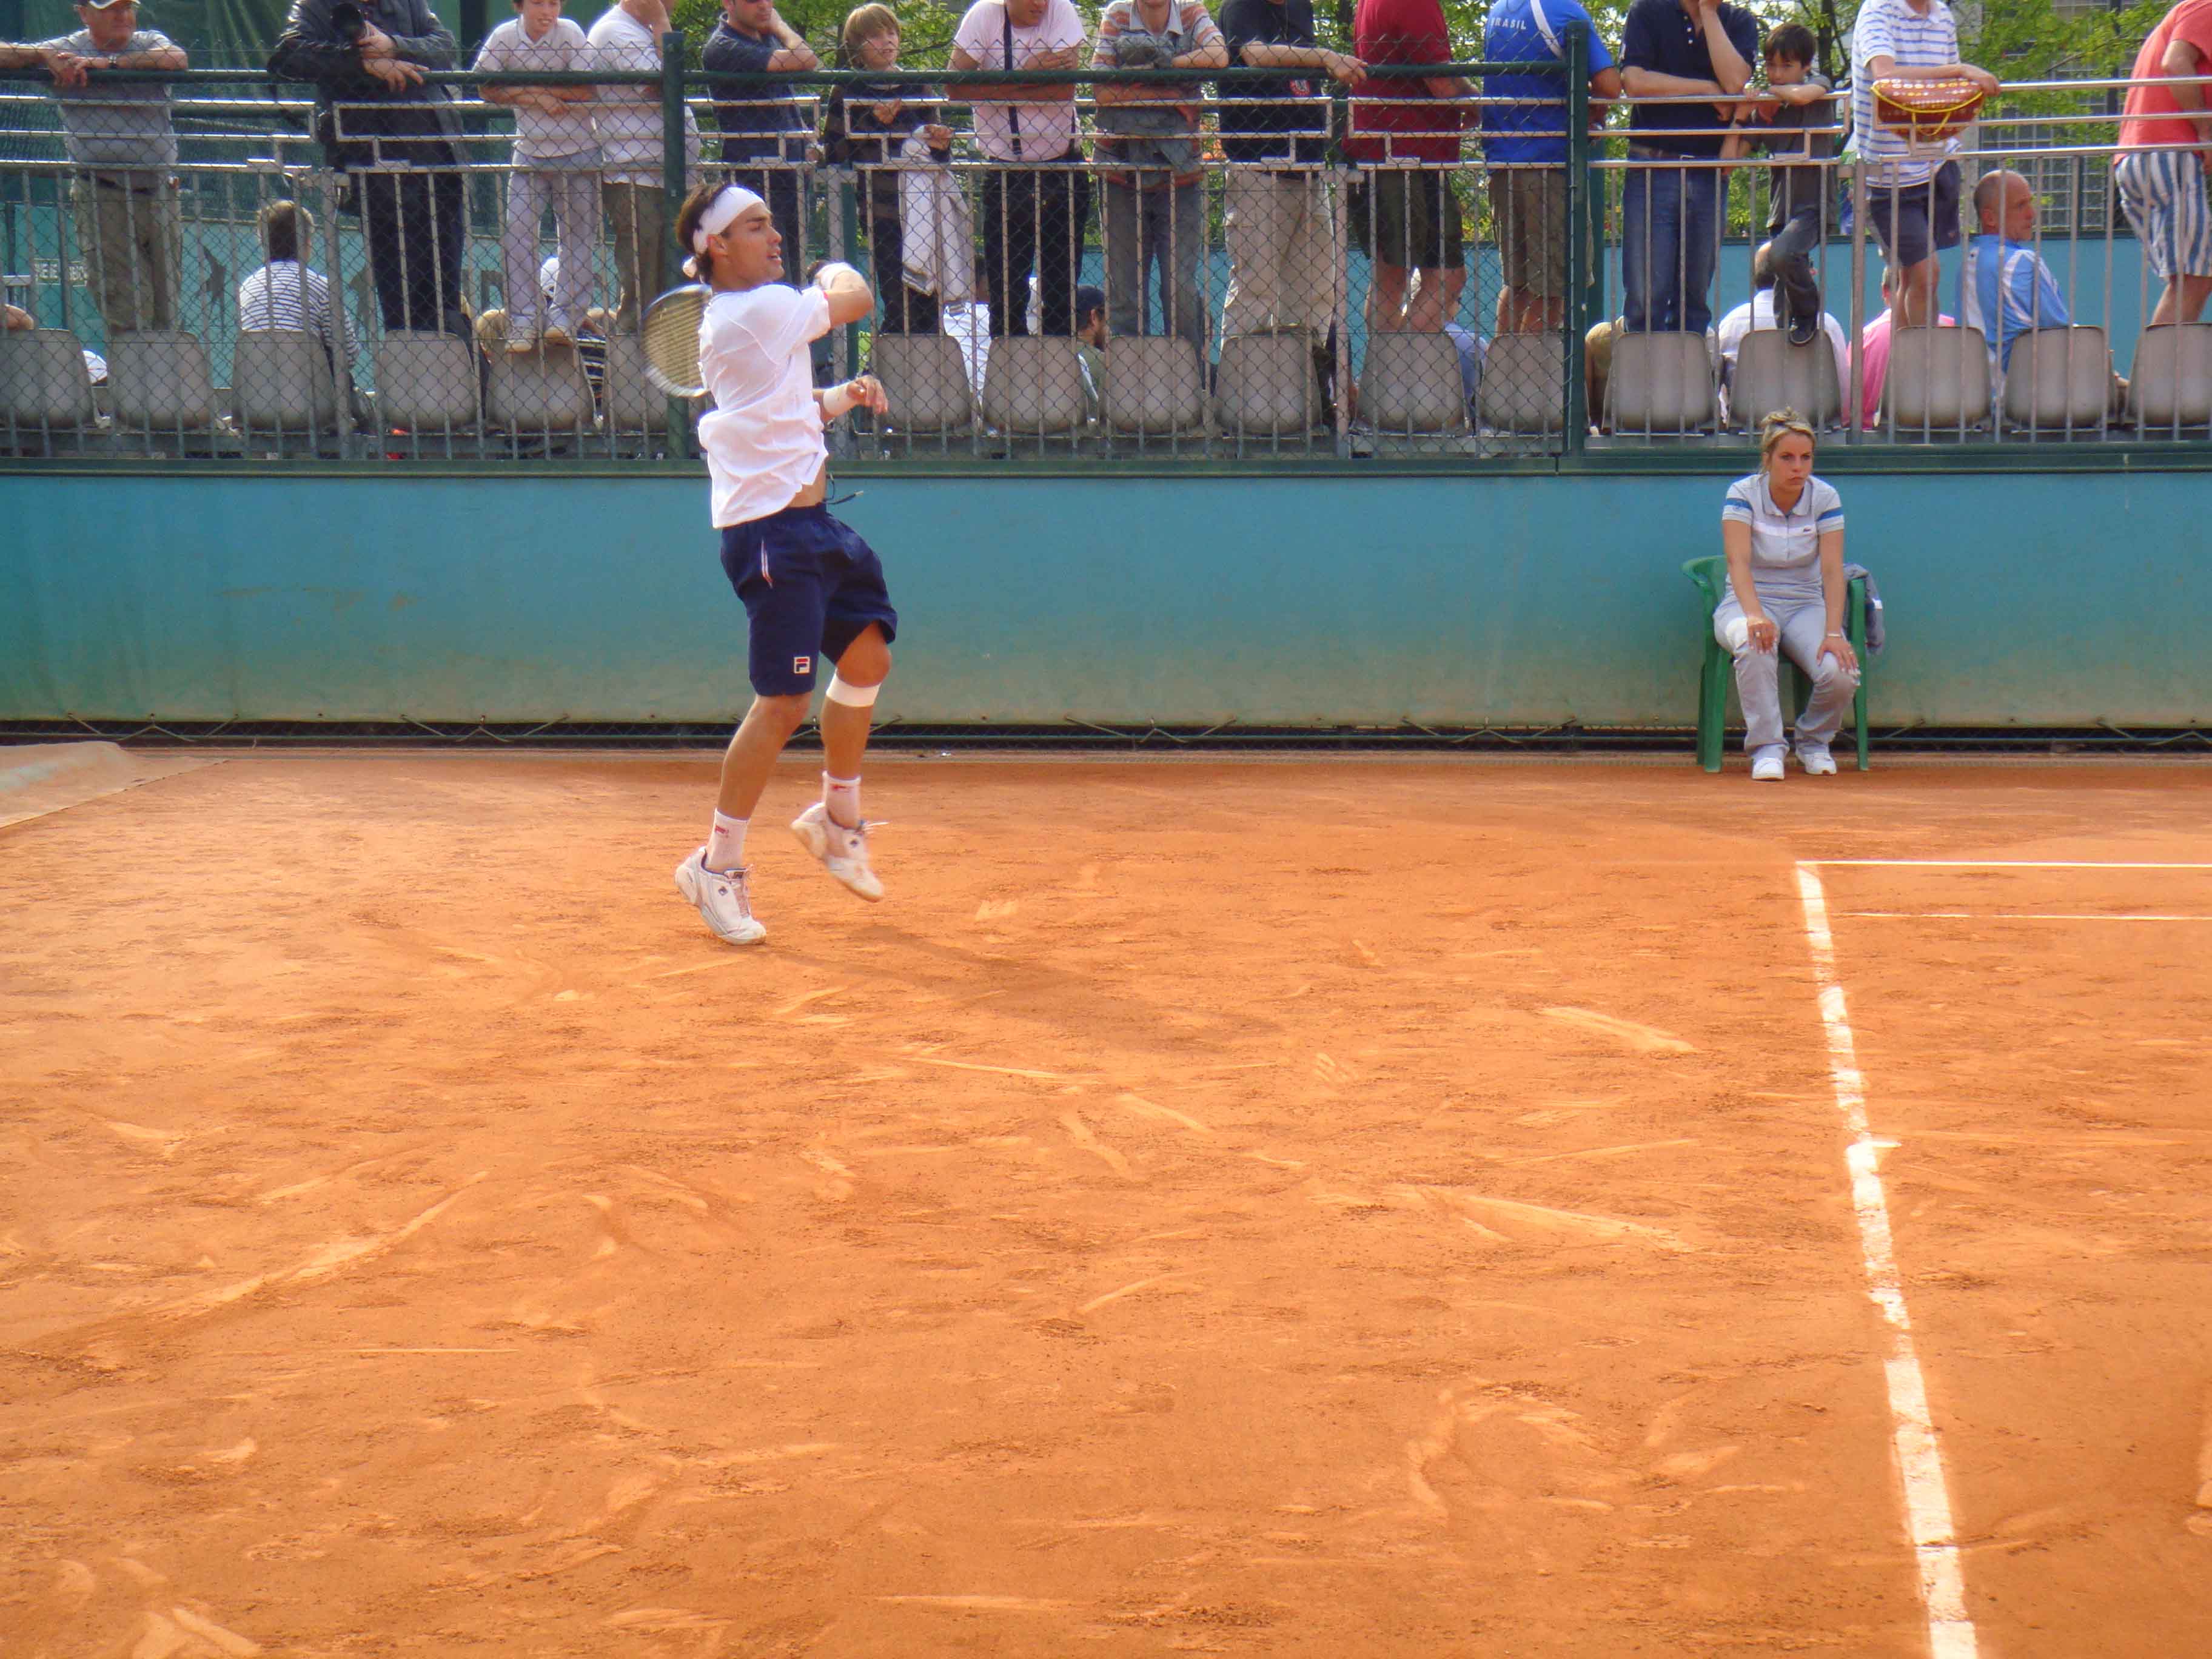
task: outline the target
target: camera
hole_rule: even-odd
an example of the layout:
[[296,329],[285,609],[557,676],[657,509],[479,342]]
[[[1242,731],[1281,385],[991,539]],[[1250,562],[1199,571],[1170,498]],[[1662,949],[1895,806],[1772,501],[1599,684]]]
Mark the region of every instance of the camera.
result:
[[370,26],[360,7],[351,0],[338,0],[331,9],[330,18],[332,27],[347,42],[357,46],[370,29]]

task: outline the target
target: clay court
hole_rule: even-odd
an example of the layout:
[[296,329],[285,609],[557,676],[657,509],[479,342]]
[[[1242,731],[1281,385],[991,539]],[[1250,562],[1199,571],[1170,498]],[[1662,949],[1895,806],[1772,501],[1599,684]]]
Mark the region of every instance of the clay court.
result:
[[[855,902],[777,831],[754,837],[763,949],[720,946],[672,890],[669,871],[704,829],[713,758],[240,754],[133,766],[131,787],[2,828],[0,1328],[0,1650],[20,1656],[2185,1656],[2212,1650],[2212,836],[2206,765],[1881,763],[1871,775],[1759,787],[1666,764],[882,759],[869,775],[886,903]],[[771,787],[763,826],[802,805],[813,771],[794,757]]]

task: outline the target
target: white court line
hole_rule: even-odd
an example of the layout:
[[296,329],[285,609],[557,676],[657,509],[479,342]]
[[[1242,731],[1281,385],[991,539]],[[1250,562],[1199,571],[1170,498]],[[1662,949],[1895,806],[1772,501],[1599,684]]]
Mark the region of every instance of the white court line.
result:
[[1826,1037],[1834,1093],[1849,1131],[1846,1159],[1869,1296],[1888,1322],[1893,1337],[1885,1370],[1896,1450],[1933,1659],[1976,1659],[1978,1636],[1965,1606],[1962,1569],[1943,1465],[1895,1260],[1890,1220],[1879,1170],[1880,1148],[1868,1126],[1864,1088],[1836,962],[1824,890],[1812,861],[1802,861],[1796,869]]
[[1851,919],[2020,921],[2184,922],[2203,923],[2212,922],[2212,915],[2134,913],[1991,913],[1958,911],[1918,912],[1861,911],[1843,913]]
[[2212,862],[2169,862],[2079,860],[1892,859],[1827,859],[1799,860],[1801,866],[1836,867],[1904,867],[1979,869],[1985,868],[2160,870],[2212,870]]

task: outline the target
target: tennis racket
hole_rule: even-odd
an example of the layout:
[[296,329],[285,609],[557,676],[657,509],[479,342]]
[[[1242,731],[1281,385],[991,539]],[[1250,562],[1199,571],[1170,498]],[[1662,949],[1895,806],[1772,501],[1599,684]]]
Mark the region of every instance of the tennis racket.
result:
[[705,311],[714,290],[696,283],[677,288],[654,299],[645,312],[641,331],[647,376],[656,387],[672,396],[687,399],[702,395],[706,391],[700,363],[700,335]]

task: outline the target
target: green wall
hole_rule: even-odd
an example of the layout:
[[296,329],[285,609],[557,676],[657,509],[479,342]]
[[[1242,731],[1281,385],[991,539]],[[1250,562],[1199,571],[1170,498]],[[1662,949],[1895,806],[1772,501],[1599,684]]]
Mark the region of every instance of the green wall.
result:
[[[1691,724],[1699,617],[1679,562],[1717,548],[1722,474],[866,478],[842,513],[883,552],[905,623],[884,713],[920,721],[1507,725]],[[682,477],[213,477],[32,474],[0,477],[0,514],[15,531],[0,553],[0,719],[717,720],[744,705],[744,616],[720,573],[702,480]],[[2212,483],[2203,472],[1838,473],[1851,557],[1873,568],[1887,601],[1893,641],[1873,678],[1880,723],[2185,726],[2212,723],[2205,514]]]

